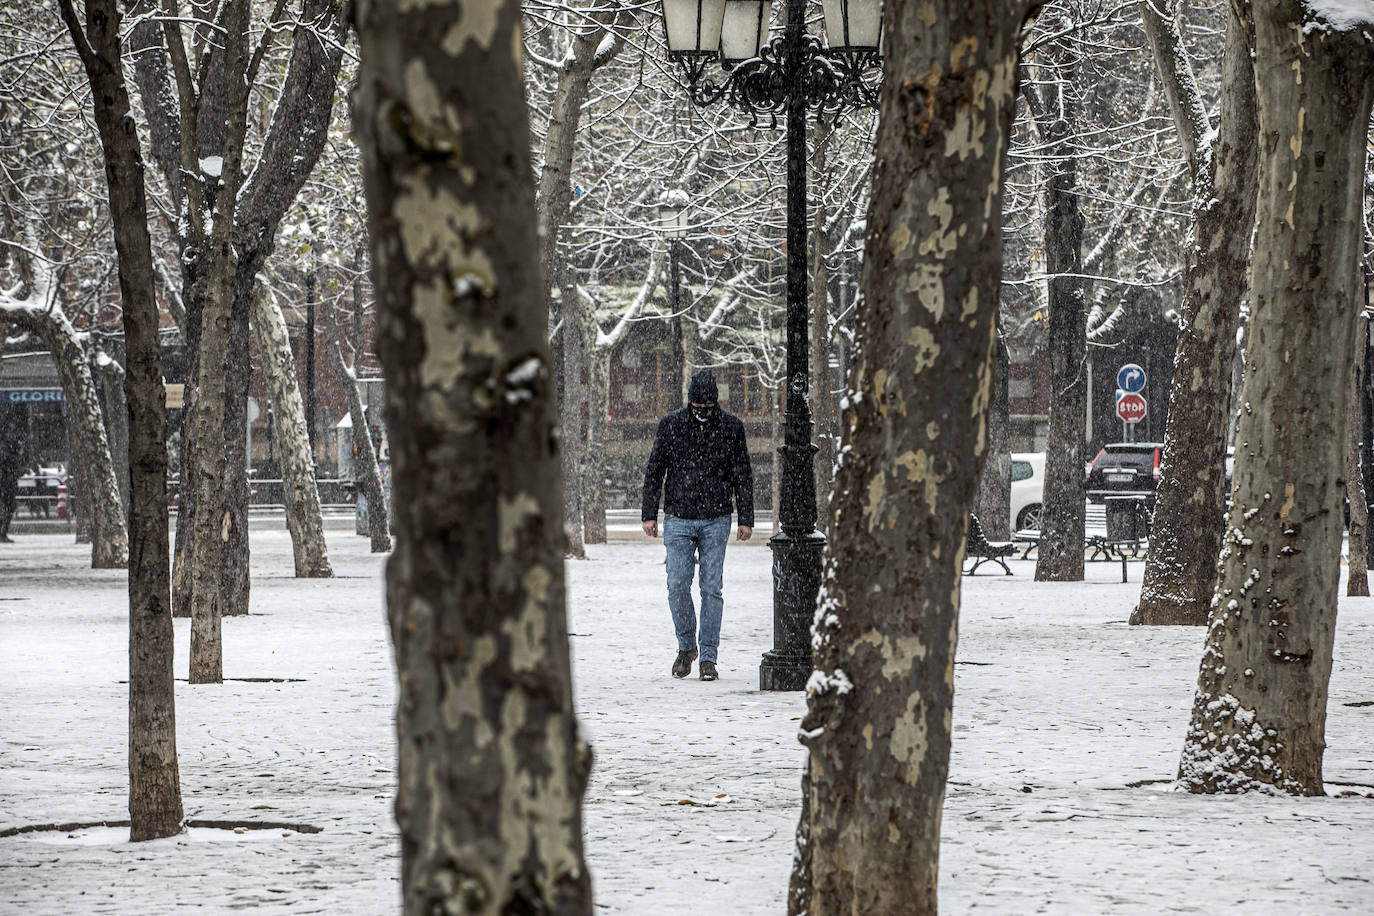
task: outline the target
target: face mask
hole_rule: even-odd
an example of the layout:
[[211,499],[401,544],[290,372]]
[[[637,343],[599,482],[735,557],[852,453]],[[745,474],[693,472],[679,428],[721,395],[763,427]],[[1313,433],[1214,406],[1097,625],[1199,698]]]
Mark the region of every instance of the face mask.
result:
[[698,407],[692,406],[691,411],[692,415],[697,422],[702,423],[708,422],[712,417],[716,409],[714,406],[710,407]]

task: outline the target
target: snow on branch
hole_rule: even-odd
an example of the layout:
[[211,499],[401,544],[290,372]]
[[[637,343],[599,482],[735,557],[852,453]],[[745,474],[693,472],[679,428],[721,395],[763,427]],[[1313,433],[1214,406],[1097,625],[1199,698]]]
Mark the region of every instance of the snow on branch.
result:
[[624,337],[632,323],[639,317],[657,285],[662,270],[664,254],[664,248],[655,247],[651,252],[650,261],[645,280],[635,298],[622,315],[616,325],[609,333],[603,332],[598,328],[595,346],[600,349],[613,347]]
[[720,297],[715,308],[702,323],[697,336],[703,341],[709,341],[713,335],[723,327],[722,322],[737,309],[743,298],[739,288],[752,278],[757,271],[757,265],[746,268],[725,283]]

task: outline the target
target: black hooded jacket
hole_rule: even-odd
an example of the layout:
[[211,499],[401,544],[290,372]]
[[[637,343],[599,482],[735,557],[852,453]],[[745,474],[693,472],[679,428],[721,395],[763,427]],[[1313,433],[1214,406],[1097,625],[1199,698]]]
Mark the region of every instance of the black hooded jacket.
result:
[[[716,407],[710,420],[702,424],[693,417],[689,406],[667,414],[661,419],[646,468],[642,499],[642,521],[656,520],[662,491],[664,512],[675,517],[698,520],[727,516],[736,511],[739,525],[754,527],[752,477],[743,424],[738,418]],[[710,379],[709,399],[703,396],[708,389],[697,381],[707,369],[693,378],[689,399],[698,403],[716,402],[714,378]]]

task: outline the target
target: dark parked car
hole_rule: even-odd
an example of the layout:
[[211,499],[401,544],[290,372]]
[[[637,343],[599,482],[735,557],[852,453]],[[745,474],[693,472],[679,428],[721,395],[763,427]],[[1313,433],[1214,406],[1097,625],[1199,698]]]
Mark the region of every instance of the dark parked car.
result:
[[1153,509],[1156,487],[1159,479],[1163,443],[1108,443],[1096,456],[1090,466],[1086,481],[1087,499],[1094,503],[1104,503],[1108,497],[1132,496],[1145,498],[1148,509]]

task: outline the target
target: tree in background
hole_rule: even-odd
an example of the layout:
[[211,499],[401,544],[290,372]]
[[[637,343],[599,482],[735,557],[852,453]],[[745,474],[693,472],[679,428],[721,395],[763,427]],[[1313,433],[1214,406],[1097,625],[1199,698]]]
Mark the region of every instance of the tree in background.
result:
[[[211,513],[218,524],[226,522],[217,587],[222,614],[248,613],[249,576],[246,400],[251,371],[249,323],[256,279],[275,244],[276,230],[325,148],[346,27],[338,0],[301,0],[298,12],[276,3],[254,45],[251,5],[242,31],[227,43],[225,19],[233,4],[183,6],[180,0],[162,0],[160,11],[156,0],[136,0],[130,38],[144,118],[161,181],[159,203],[170,218],[157,228],[168,235],[177,258],[172,268],[159,263],[164,293],[179,318],[190,360],[191,380],[199,378],[200,343],[212,245],[210,235],[228,148],[239,147],[243,165],[230,235],[235,256],[225,349],[223,375],[227,374],[224,403],[225,473]],[[177,548],[173,574],[175,612],[190,614],[195,562],[190,536],[198,509],[193,488],[183,485],[178,502]],[[251,103],[241,125],[230,132],[223,72],[230,44],[243,56]],[[183,425],[181,468],[184,482],[192,478],[198,453],[192,424],[199,398],[193,384]],[[323,541],[293,545],[313,555],[307,569],[327,569]],[[278,49],[278,36],[291,36],[287,47]]]
[[1035,573],[1036,581],[1082,581],[1084,572],[1085,505],[1082,480],[1084,431],[1087,400],[1086,355],[1086,290],[1083,278],[1083,243],[1086,220],[1079,198],[1079,161],[1070,141],[1079,122],[1081,51],[1068,35],[1074,18],[1068,9],[1059,6],[1047,19],[1048,28],[1065,33],[1046,47],[1043,85],[1023,87],[1045,154],[1044,248],[1047,276],[1048,348],[1052,371],[1041,530]]
[[158,319],[141,150],[132,123],[121,57],[121,16],[115,0],[87,0],[84,30],[70,0],[59,0],[62,18],[79,53],[91,87],[96,120],[103,151],[119,271],[127,351],[126,390],[130,421],[129,457],[131,496],[130,516],[129,753],[131,840],[138,841],[174,835],[180,831],[183,813],[177,757],[172,663],[173,647],[168,557],[166,454],[161,356],[158,339]]
[[582,800],[591,759],[574,721],[565,608],[562,514],[554,382],[546,341],[548,312],[540,270],[519,37],[521,10],[516,0],[448,0],[424,5],[365,0],[353,8],[362,57],[354,104],[368,204],[379,350],[387,382],[387,416],[392,444],[396,546],[388,566],[388,611],[400,685],[397,713],[403,900],[405,913],[591,913],[591,882],[582,856]]
[[1214,131],[1170,3],[1140,4],[1145,28],[1191,172],[1194,195],[1182,307],[1160,481],[1140,599],[1129,620],[1132,624],[1205,625],[1214,593],[1225,511],[1224,468],[1232,381],[1231,372],[1242,305],[1247,293],[1257,187],[1257,132],[1254,73],[1250,58],[1253,36],[1248,3],[1228,4],[1219,123]]

